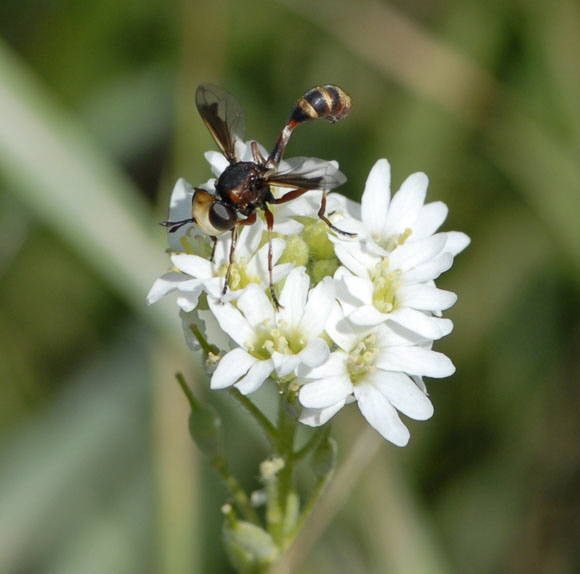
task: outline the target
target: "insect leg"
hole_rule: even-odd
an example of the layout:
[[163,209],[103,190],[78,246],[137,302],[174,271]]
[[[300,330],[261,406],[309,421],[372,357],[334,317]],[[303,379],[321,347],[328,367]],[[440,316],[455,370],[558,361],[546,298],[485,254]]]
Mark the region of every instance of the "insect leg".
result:
[[266,161],[265,159],[260,152],[258,145],[256,141],[252,141],[251,144],[251,149],[254,163],[261,165],[264,165]]
[[275,204],[282,204],[297,198],[304,194],[304,193],[309,190],[305,189],[300,188],[294,189],[284,193],[281,197],[277,198],[267,199],[268,203]]
[[356,237],[357,234],[355,233],[345,231],[338,228],[332,224],[325,214],[326,210],[326,190],[322,190],[322,196],[321,205],[318,214],[319,218],[323,221],[334,231],[339,234],[350,237]]
[[268,237],[268,261],[269,283],[269,287],[272,299],[277,310],[282,307],[279,302],[276,295],[274,287],[273,278],[273,266],[272,261],[273,257],[272,252],[272,231],[274,222],[274,218],[272,212],[264,205],[264,212],[266,220],[267,225]]
[[210,236],[210,240],[211,239],[213,244],[210,259],[210,261],[213,262],[216,248],[217,244],[217,237],[215,236]]
[[231,242],[229,255],[229,259],[228,266],[226,272],[224,286],[222,292],[222,297],[226,294],[229,284],[231,273],[232,268],[234,261],[234,257],[235,249],[237,241],[239,227],[243,225],[251,225],[255,223],[256,219],[256,213],[254,213],[245,219],[237,221],[235,225],[232,230]]
[[[326,191],[322,189],[322,196],[321,205],[318,214],[319,218],[323,221],[335,232],[339,234],[351,237],[356,237],[357,233],[348,232],[340,229],[333,225],[325,215],[326,207]],[[279,198],[268,201],[273,204],[281,204],[290,201],[299,197],[308,190],[304,189],[295,189],[286,193]]]

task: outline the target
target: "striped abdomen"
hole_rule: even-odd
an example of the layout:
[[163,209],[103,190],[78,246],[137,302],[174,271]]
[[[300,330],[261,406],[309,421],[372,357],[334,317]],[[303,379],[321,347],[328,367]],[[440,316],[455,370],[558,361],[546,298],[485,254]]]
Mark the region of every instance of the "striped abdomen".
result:
[[307,91],[297,102],[291,116],[290,120],[299,124],[307,121],[321,118],[326,119],[333,123],[347,117],[351,111],[352,103],[351,97],[339,87],[334,85],[326,85],[324,86],[316,86]]

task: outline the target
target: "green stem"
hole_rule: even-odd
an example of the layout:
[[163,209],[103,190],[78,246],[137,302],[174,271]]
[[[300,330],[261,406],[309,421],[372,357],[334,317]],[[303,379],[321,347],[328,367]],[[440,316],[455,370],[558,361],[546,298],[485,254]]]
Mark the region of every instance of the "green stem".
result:
[[212,465],[220,475],[232,497],[234,503],[238,509],[243,515],[246,520],[256,525],[261,526],[260,520],[256,511],[252,505],[247,494],[233,474],[230,472],[227,461],[224,456],[216,456],[211,461]]
[[293,483],[295,462],[294,443],[297,425],[297,418],[290,412],[293,407],[292,401],[287,392],[280,396],[278,415],[278,435],[275,447],[275,456],[283,460],[283,466],[279,471],[271,484],[271,491],[268,498],[267,519],[268,531],[278,547],[282,549],[287,546],[287,534],[294,529],[293,509],[289,507],[290,498],[293,494]]
[[332,471],[327,474],[319,478],[310,497],[305,505],[302,509],[299,517],[293,530],[287,535],[288,546],[300,531],[302,527],[314,508],[332,477],[333,473]]
[[324,440],[327,438],[330,432],[330,425],[326,425],[315,429],[315,430],[310,438],[302,448],[295,452],[294,457],[297,462],[302,459],[307,455]]
[[[230,470],[226,458],[218,454],[214,456],[210,456],[210,460],[212,465],[221,477],[225,484],[231,496],[236,507],[246,520],[260,526],[260,521],[258,516],[249,499],[247,494]],[[176,378],[190,405],[193,414],[201,408],[201,404],[195,396],[186,381],[182,373],[178,372]]]
[[228,390],[231,395],[242,404],[242,405],[254,418],[263,430],[268,440],[273,447],[277,444],[278,438],[278,432],[274,425],[270,421],[256,406],[253,402],[244,395],[236,388],[233,387]]
[[194,411],[199,405],[199,403],[195,397],[191,389],[185,380],[184,376],[180,371],[175,374],[177,381],[185,395],[190,405],[191,410]]
[[195,324],[191,324],[189,328],[198,341],[202,349],[206,355],[212,354],[217,355],[219,354],[219,348],[216,346],[211,344],[207,341],[199,328]]

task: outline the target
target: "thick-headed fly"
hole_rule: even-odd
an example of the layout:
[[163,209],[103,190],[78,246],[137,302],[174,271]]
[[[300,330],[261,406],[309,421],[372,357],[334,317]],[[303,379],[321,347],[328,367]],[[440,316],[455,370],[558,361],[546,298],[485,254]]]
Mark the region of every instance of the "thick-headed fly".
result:
[[[166,221],[161,224],[170,228],[171,233],[187,223],[195,223],[216,242],[216,237],[224,232],[232,231],[228,265],[222,295],[227,292],[239,228],[243,225],[255,224],[258,208],[264,212],[269,238],[268,265],[271,296],[276,307],[280,306],[275,293],[272,278],[272,253],[271,242],[274,219],[268,205],[282,204],[297,198],[309,190],[322,189],[322,201],[317,215],[335,232],[347,235],[353,235],[336,228],[325,215],[326,203],[326,192],[343,184],[347,179],[332,163],[314,158],[297,158],[287,161],[284,169],[279,168],[281,160],[293,130],[299,125],[311,120],[323,118],[333,123],[346,117],[350,113],[352,104],[351,97],[336,85],[315,86],[299,98],[272,151],[266,159],[262,156],[255,141],[251,143],[253,161],[240,161],[236,151],[236,146],[244,141],[244,118],[241,106],[233,96],[219,87],[209,84],[202,84],[197,89],[196,100],[197,109],[221,151],[229,162],[229,166],[223,171],[216,183],[213,194],[198,188],[193,191],[191,218],[180,221]],[[291,189],[278,198],[271,193],[271,185]]]

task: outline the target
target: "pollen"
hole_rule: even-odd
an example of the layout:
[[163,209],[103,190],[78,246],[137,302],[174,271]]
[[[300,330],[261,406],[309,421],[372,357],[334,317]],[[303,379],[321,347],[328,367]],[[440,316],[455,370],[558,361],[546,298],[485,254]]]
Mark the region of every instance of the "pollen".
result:
[[393,251],[397,247],[403,245],[407,239],[411,236],[413,232],[411,228],[406,228],[403,232],[399,234],[395,234],[388,236],[384,236],[379,233],[373,233],[372,237],[375,243],[387,251]]
[[375,360],[380,351],[377,347],[376,334],[374,333],[369,335],[365,338],[350,352],[347,363],[347,367],[351,380],[354,385],[363,380],[369,375],[376,371]]
[[396,307],[396,295],[402,284],[402,273],[400,269],[392,270],[389,265],[389,258],[387,257],[375,266],[371,277],[374,286],[373,295],[373,304],[377,309],[383,313],[388,313],[393,311]]
[[235,291],[241,289],[251,282],[251,280],[248,276],[247,271],[247,263],[246,259],[242,257],[233,263],[230,274],[230,282],[229,286],[231,290]]
[[[233,292],[244,288],[251,283],[260,283],[261,281],[260,277],[249,272],[248,267],[248,261],[244,256],[234,261],[231,267],[230,274],[229,287]],[[220,276],[225,277],[229,265],[225,264],[219,267],[218,273]]]
[[256,336],[254,340],[246,344],[247,350],[257,358],[264,360],[270,358],[274,352],[287,355],[296,354],[300,352],[306,345],[306,340],[298,330],[289,328],[283,321],[278,321],[276,325],[273,325],[269,322],[256,330]]

